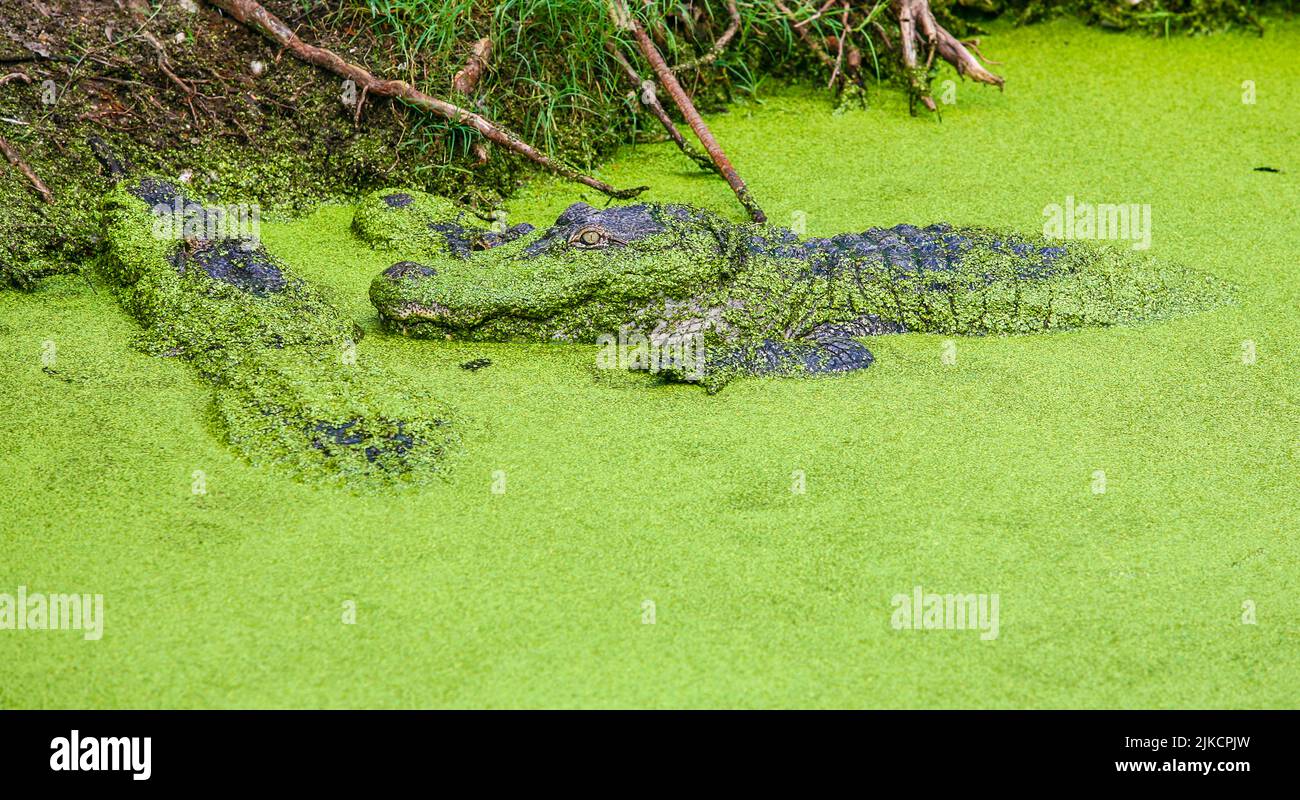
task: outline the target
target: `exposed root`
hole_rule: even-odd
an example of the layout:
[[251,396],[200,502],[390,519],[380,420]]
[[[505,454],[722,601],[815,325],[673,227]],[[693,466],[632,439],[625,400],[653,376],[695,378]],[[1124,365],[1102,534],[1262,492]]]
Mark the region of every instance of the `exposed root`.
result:
[[[930,91],[928,74],[936,54],[954,67],[960,76],[1002,88],[1005,80],[986,69],[968,47],[945,29],[937,22],[930,8],[929,0],[892,0],[891,9],[898,23],[900,35],[900,51],[910,90],[912,110],[914,114],[917,100],[934,112],[937,108]],[[923,65],[919,58],[919,47],[925,47],[926,56]],[[979,54],[978,40],[970,46]]]

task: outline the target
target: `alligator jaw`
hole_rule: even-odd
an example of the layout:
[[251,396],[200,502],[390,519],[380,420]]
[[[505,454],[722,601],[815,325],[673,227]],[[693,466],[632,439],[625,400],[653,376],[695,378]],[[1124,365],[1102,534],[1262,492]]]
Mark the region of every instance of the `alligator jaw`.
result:
[[453,312],[447,307],[435,302],[422,303],[412,302],[404,302],[379,311],[381,322],[405,335],[415,335],[424,338],[435,338],[442,337],[451,338],[465,327],[452,320]]
[[384,317],[393,321],[408,322],[425,322],[448,323],[453,312],[445,306],[434,302],[424,303],[406,302],[383,312]]

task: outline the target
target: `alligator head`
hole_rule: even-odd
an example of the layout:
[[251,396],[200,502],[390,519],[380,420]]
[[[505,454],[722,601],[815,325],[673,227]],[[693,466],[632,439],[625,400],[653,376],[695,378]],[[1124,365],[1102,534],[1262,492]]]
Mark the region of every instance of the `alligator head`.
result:
[[[589,334],[615,329],[631,308],[660,296],[687,296],[720,282],[732,263],[733,225],[709,213],[678,205],[644,204],[598,209],[583,202],[570,206],[543,232],[526,225],[493,228],[473,223],[464,213],[425,215],[422,220],[422,238],[396,245],[418,258],[396,262],[374,280],[369,293],[384,322],[411,335],[500,340],[529,339],[590,340]],[[390,216],[420,212],[419,201],[396,208],[388,203],[363,206],[354,221],[354,228],[380,240]]]

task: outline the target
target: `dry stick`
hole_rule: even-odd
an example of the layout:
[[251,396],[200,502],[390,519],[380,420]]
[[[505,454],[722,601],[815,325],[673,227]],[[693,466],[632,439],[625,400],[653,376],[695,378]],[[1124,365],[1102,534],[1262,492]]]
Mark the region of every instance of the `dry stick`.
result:
[[231,15],[235,20],[255,30],[289,50],[296,58],[350,80],[370,94],[393,98],[456,123],[467,125],[495,143],[522,155],[557,174],[588,186],[614,198],[623,199],[634,197],[649,188],[644,186],[621,190],[613,187],[541,152],[524,141],[516,134],[475,113],[420,91],[404,81],[379,79],[364,68],[346,61],[332,51],[306,44],[279,19],[254,0],[207,0],[213,5]]
[[891,52],[895,50],[893,42],[885,28],[878,22],[872,20],[871,23],[874,29],[882,40],[887,49],[891,51]]
[[699,57],[677,65],[671,69],[674,74],[708,65],[717,59],[724,51],[741,26],[741,17],[735,0],[727,0],[728,11],[730,18],[730,24],[724,32],[714,43],[708,51]]
[[804,27],[822,17],[829,8],[837,2],[837,0],[826,0],[823,6],[817,10],[814,14],[801,20],[794,21],[792,27],[798,30]]
[[843,2],[843,7],[841,31],[837,41],[837,52],[835,60],[835,64],[828,84],[828,88],[834,86],[839,76],[845,53],[845,46],[846,40],[849,30],[849,6],[847,2]]
[[621,0],[611,0],[616,22],[626,25],[635,38],[642,53],[650,64],[660,83],[670,95],[722,176],[734,191],[739,201],[755,222],[766,222],[766,216],[755,200],[714,137],[649,36]]
[[0,154],[4,155],[6,159],[24,175],[47,204],[54,204],[54,199],[52,192],[34,171],[21,157],[13,146],[0,136]]
[[642,105],[648,108],[683,153],[703,168],[720,174],[716,165],[708,155],[697,150],[688,142],[667,114],[657,96],[654,82],[643,79],[612,42],[606,42],[605,46],[610,55],[622,68],[629,79],[638,90],[638,96]]

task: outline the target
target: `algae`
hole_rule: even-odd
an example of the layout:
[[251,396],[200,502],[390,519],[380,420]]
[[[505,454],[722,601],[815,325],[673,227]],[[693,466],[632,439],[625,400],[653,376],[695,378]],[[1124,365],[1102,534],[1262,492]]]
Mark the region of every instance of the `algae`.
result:
[[[597,366],[594,345],[415,341],[382,330],[366,285],[399,256],[363,245],[349,230],[352,208],[336,205],[262,226],[264,244],[366,331],[357,356],[438,397],[474,423],[445,483],[409,491],[353,493],[250,466],[208,428],[213,387],[180,359],[152,357],[128,346],[137,327],[99,282],[55,276],[28,295],[0,292],[0,550],[0,587],[99,592],[107,597],[104,639],[11,631],[0,637],[0,707],[917,707],[1260,708],[1294,704],[1300,591],[1295,488],[1300,480],[1297,285],[1300,85],[1294,79],[1300,29],[1284,24],[1267,35],[1155,41],[1058,23],[999,32],[989,51],[1010,65],[1006,94],[961,84],[941,123],[909,118],[901,98],[882,96],[873,109],[831,116],[826,94],[779,93],[707,119],[773,218],[820,236],[900,222],[998,226],[1030,235],[1042,229],[1042,208],[1067,196],[1152,204],[1153,255],[1239,285],[1238,304],[1150,325],[1003,338],[910,334],[873,339],[877,362],[865,372],[833,380],[740,380],[718,396]],[[999,592],[1003,611],[999,639],[891,629],[891,597],[920,584],[930,591]],[[651,183],[650,201],[692,203],[739,222],[726,185],[686,168],[674,146],[639,145],[601,169],[625,185]],[[545,221],[585,196],[581,188],[543,180],[510,203],[513,217]],[[43,371],[44,342],[56,346],[60,381]],[[1259,86],[1257,104],[1241,103],[1244,79]]]

